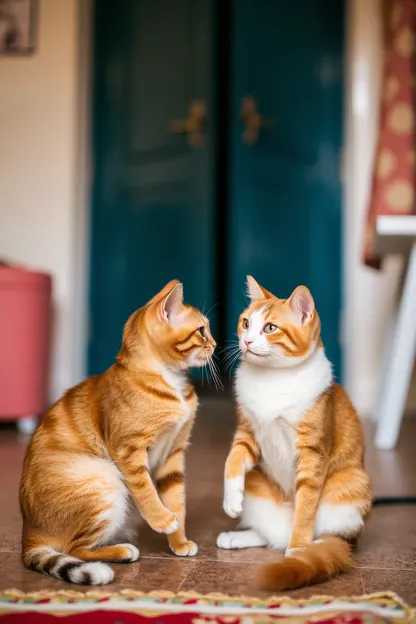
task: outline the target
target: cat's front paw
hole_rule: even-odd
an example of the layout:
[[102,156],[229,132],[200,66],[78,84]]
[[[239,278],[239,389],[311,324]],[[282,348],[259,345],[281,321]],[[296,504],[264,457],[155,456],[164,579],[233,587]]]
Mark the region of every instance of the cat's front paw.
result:
[[163,533],[168,535],[172,533],[176,532],[179,526],[179,521],[176,515],[171,512],[167,512],[166,516],[153,522],[148,522],[152,529],[159,533]]
[[314,539],[312,542],[308,542],[302,545],[288,545],[290,546],[286,549],[285,556],[288,557],[296,557],[296,554],[300,552],[304,551],[312,544],[317,544],[324,543],[324,539]]
[[183,543],[178,545],[172,546],[171,544],[171,549],[174,554],[178,556],[185,557],[190,557],[195,556],[198,552],[198,547],[196,543],[192,541],[188,540]]
[[296,547],[288,547],[285,552],[285,557],[296,557],[296,554],[305,550],[306,548],[306,546],[298,546]]
[[243,509],[244,491],[244,477],[240,476],[232,479],[227,479],[225,482],[223,507],[226,514],[231,518],[235,518],[241,515]]

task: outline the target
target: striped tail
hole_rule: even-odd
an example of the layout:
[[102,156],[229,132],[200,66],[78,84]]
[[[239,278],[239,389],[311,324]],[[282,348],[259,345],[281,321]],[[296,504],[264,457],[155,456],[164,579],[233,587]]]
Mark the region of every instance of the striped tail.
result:
[[114,578],[114,573],[111,567],[101,562],[87,562],[72,556],[63,553],[53,548],[45,546],[28,549],[24,552],[23,557],[24,564],[30,569],[72,583],[87,585],[103,585],[111,582]]
[[323,582],[340,573],[347,571],[354,563],[351,545],[340,538],[333,536],[325,536],[320,540],[309,545],[290,556],[286,556],[281,562],[269,564],[263,568],[260,574],[259,584],[264,589],[275,591],[280,591],[292,589]]

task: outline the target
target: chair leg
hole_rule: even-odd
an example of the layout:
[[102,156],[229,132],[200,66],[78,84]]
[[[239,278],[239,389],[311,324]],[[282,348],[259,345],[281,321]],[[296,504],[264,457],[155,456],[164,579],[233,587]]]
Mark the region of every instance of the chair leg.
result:
[[389,368],[392,355],[395,332],[397,323],[396,322],[396,310],[393,319],[388,329],[386,339],[386,343],[383,351],[380,374],[377,391],[376,402],[373,410],[371,414],[371,420],[378,423],[383,405],[385,401],[385,388],[389,373]]
[[409,258],[403,290],[398,310],[396,323],[392,340],[390,354],[385,376],[382,380],[383,386],[379,399],[380,411],[378,417],[378,424],[375,442],[376,447],[380,449],[392,449],[396,445],[410,384],[416,352],[416,242],[414,242]]

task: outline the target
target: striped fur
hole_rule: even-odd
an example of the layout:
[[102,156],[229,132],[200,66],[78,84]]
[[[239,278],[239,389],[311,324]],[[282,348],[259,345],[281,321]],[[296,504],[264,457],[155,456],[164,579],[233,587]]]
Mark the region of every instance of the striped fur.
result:
[[114,364],[103,374],[89,378],[70,390],[46,413],[34,435],[26,455],[20,490],[20,504],[23,517],[22,551],[24,564],[29,568],[69,582],[96,585],[113,581],[113,570],[105,562],[132,562],[139,558],[138,548],[120,538],[128,524],[130,512],[136,510],[155,531],[167,534],[170,547],[177,556],[196,555],[197,545],[187,539],[185,532],[185,499],[184,454],[189,441],[197,407],[197,397],[186,375],[189,366],[203,366],[213,353],[215,343],[210,333],[208,320],[197,310],[182,303],[182,284],[173,280],[145,306],[134,313],[125,324],[121,349]]
[[351,546],[363,528],[371,509],[371,490],[369,478],[363,467],[364,443],[361,423],[355,410],[342,387],[333,382],[330,364],[325,355],[320,335],[320,321],[311,295],[305,287],[298,287],[287,301],[278,299],[251,278],[247,278],[251,303],[239,320],[238,332],[242,357],[236,376],[236,391],[238,407],[238,425],[225,468],[224,510],[231,517],[241,516],[241,531],[220,534],[217,544],[222,548],[240,548],[263,545],[286,550],[286,555],[281,562],[269,565],[262,571],[260,583],[263,588],[280,591],[323,581],[353,565]]

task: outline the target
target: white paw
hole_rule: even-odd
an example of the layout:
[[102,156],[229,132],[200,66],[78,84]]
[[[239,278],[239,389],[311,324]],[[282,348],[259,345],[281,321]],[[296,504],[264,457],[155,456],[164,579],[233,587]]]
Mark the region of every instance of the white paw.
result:
[[68,575],[71,581],[71,582],[79,584],[102,585],[107,584],[112,582],[114,578],[114,573],[111,567],[101,562],[89,562],[70,570]]
[[229,532],[224,532],[219,535],[217,539],[217,547],[223,549],[236,549],[243,548],[247,545],[244,542],[244,538],[238,533],[242,532],[236,532],[233,531]]
[[225,480],[224,496],[223,507],[226,514],[231,518],[235,518],[241,515],[243,509],[244,491],[244,477],[239,477],[232,479]]
[[175,515],[175,518],[166,529],[164,532],[165,534],[169,534],[173,533],[177,531],[179,527],[179,521],[177,517]]
[[130,551],[130,555],[128,559],[126,559],[130,562],[138,561],[139,557],[139,549],[135,546],[129,543],[120,544],[120,546],[122,546],[126,548]]
[[232,532],[224,532],[220,534],[219,535],[216,543],[218,548],[225,549],[231,549],[232,547],[232,540],[231,536]]

